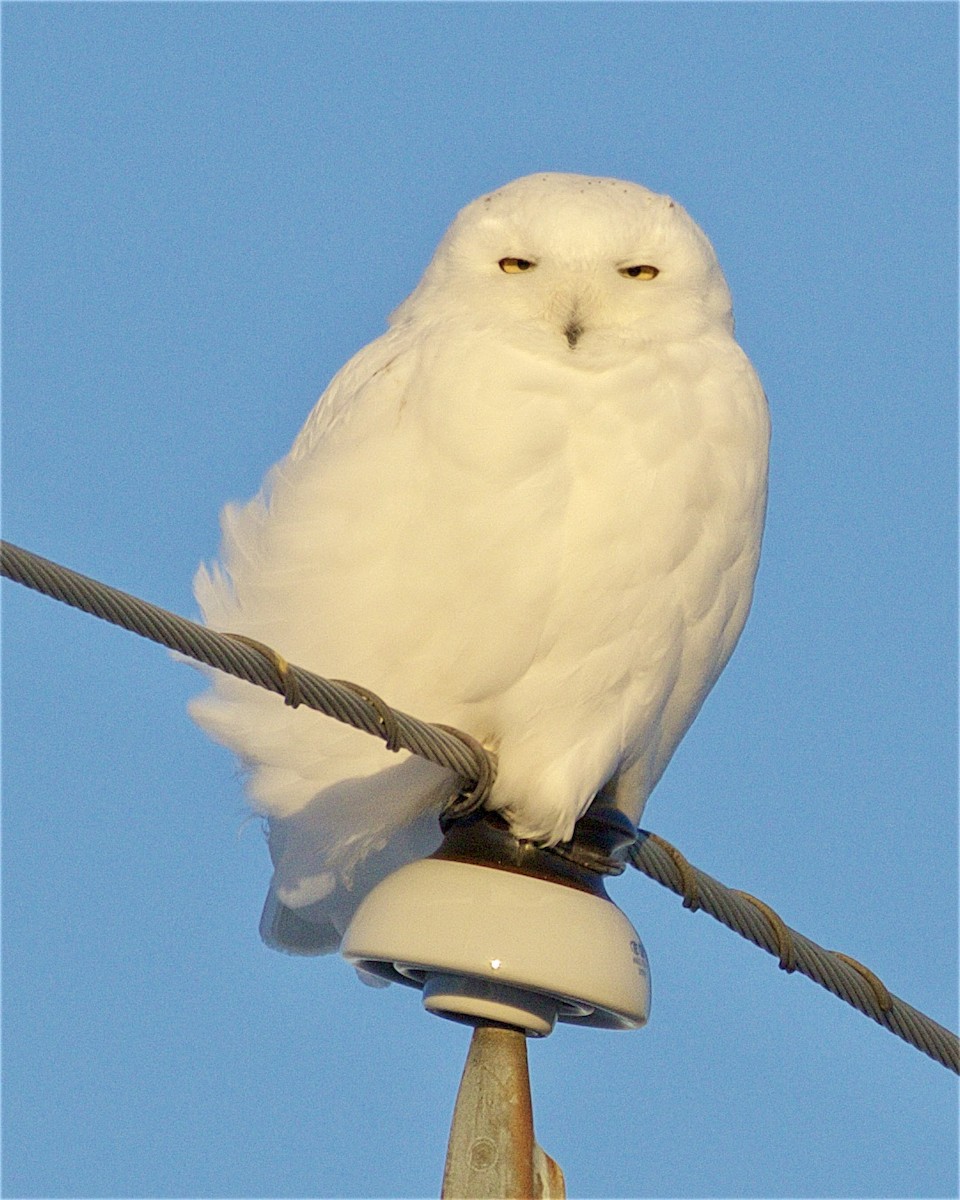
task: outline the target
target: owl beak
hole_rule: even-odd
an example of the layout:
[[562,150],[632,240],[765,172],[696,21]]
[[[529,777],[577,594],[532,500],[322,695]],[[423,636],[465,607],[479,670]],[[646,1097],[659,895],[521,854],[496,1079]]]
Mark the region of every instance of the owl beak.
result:
[[579,305],[575,303],[571,308],[567,317],[563,332],[569,347],[572,351],[576,346],[584,331],[584,327]]
[[568,322],[564,329],[564,335],[571,350],[575,348],[584,330],[582,325],[577,317],[572,317]]
[[561,330],[570,350],[576,349],[585,331],[586,325],[584,313],[591,311],[590,295],[585,296],[581,288],[577,287],[557,291],[552,298],[551,309],[551,325],[555,322],[554,327]]

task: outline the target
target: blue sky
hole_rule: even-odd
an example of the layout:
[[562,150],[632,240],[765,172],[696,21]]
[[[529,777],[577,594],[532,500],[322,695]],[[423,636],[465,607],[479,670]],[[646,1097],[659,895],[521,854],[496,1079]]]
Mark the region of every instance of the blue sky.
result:
[[[253,493],[339,364],[383,329],[386,314],[411,290],[454,211],[481,192],[531,170],[569,170],[631,178],[680,199],[712,237],[734,293],[739,337],[765,381],[774,421],[769,519],[754,608],[739,650],[650,802],[643,821],[717,878],[760,896],[809,937],[862,959],[907,1001],[956,1028],[956,7],[938,4],[7,4],[3,6],[4,536],[189,616],[193,569],[216,552],[220,505]],[[257,822],[247,822],[235,764],[192,726],[183,710],[200,677],[148,643],[4,583],[4,1195],[28,1197],[413,1196],[436,1194],[468,1031],[425,1014],[407,989],[365,990],[341,960],[293,960],[265,950],[255,930],[270,867]],[[564,1028],[530,1048],[537,1132],[578,1196],[956,1196],[956,1080],[937,1065],[634,872],[610,889],[639,930],[651,960],[655,1004],[648,1028],[628,1035]]]

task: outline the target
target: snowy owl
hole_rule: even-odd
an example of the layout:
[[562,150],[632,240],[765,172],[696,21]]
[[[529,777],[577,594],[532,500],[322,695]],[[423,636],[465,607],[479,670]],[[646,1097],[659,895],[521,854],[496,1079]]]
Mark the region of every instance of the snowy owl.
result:
[[[730,294],[710,242],[679,203],[631,182],[568,174],[523,177],[466,205],[448,229],[416,290],[392,313],[388,330],[341,368],[255,500],[223,511],[222,565],[199,569],[194,588],[207,624],[270,644],[286,659],[324,676],[356,680],[407,713],[462,728],[499,755],[498,775],[488,802],[519,836],[548,846],[569,839],[578,818],[598,793],[637,822],[648,796],[734,649],[750,607],[764,518],[769,427],[762,385],[734,337]],[[455,790],[452,773],[409,754],[391,755],[381,741],[237,680],[215,673],[212,689],[192,703],[192,716],[210,735],[242,756],[252,805],[267,818],[274,873],[260,929],[269,944],[301,954],[334,950],[358,901],[390,870],[438,846],[438,812]]]

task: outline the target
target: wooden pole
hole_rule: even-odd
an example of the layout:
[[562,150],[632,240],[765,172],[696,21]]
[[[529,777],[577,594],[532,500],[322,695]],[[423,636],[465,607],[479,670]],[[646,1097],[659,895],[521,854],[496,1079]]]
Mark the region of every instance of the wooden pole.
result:
[[479,1023],[474,1030],[454,1110],[441,1196],[443,1200],[520,1200],[563,1200],[566,1194],[562,1170],[535,1142],[525,1034],[520,1030],[500,1025]]

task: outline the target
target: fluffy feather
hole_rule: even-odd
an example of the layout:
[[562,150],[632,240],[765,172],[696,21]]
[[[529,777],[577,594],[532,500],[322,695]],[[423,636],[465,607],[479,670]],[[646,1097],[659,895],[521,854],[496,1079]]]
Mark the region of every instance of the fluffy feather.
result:
[[[490,801],[519,835],[550,845],[570,837],[575,821],[602,788],[634,821],[735,646],[750,606],[765,506],[768,419],[761,384],[733,337],[730,296],[710,243],[680,205],[633,183],[544,173],[518,180],[466,206],[450,227],[417,289],[392,315],[389,331],[348,361],[316,405],[287,458],[271,470],[259,497],[223,513],[222,567],[200,568],[195,591],[208,624],[267,642],[291,661],[325,675],[356,680],[406,711],[465,729],[499,754],[499,773]],[[358,901],[383,873],[437,845],[436,814],[453,789],[450,773],[408,755],[390,756],[378,740],[304,710],[292,711],[276,696],[216,673],[212,690],[191,705],[197,723],[246,761],[252,804],[268,817],[275,874],[261,929],[272,944],[302,953],[333,949]]]

